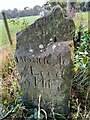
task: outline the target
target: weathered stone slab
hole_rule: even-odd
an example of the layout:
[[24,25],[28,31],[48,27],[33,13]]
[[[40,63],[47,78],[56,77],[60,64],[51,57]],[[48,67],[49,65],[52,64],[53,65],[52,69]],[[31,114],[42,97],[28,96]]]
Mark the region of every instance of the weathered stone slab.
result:
[[35,21],[35,23],[31,25],[17,34],[17,42],[16,46],[15,59],[19,72],[21,76],[21,80],[20,82],[23,94],[26,99],[33,102],[36,105],[38,105],[38,100],[40,93],[42,97],[41,102],[41,107],[46,110],[51,110],[53,105],[55,111],[61,113],[67,113],[68,109],[68,102],[70,90],[70,86],[72,75],[72,70],[73,50],[73,44],[74,28],[75,28],[73,20],[69,19],[65,19],[65,18],[61,11],[60,6],[55,6],[52,10],[48,15]]

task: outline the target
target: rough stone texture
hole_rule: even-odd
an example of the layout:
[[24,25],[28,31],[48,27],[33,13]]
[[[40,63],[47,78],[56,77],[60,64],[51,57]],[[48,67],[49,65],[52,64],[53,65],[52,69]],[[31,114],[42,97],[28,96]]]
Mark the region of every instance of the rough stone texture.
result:
[[65,19],[61,11],[60,6],[55,6],[49,14],[44,17],[39,19],[35,21],[35,23],[31,25],[17,34],[17,42],[16,46],[15,59],[21,78],[20,84],[22,89],[23,95],[27,100],[32,101],[33,104],[38,105],[38,100],[40,93],[42,97],[41,102],[41,107],[46,110],[50,110],[54,107],[54,111],[61,113],[67,113],[68,109],[68,101],[70,89],[70,85],[72,77],[72,69],[73,49],[73,42],[74,28],[75,28],[73,20],[69,19]]

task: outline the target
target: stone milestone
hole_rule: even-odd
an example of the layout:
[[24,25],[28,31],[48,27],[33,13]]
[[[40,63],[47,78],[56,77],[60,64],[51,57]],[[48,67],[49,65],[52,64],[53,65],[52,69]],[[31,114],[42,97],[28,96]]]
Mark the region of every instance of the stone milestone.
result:
[[73,56],[74,47],[73,44],[73,39],[75,30],[75,26],[73,20],[71,19],[66,19],[63,14],[61,10],[60,6],[55,6],[50,12],[50,13],[43,17],[38,19],[34,23],[18,33],[17,34],[17,41],[15,55],[15,59],[17,67],[21,77],[20,83],[24,99],[25,99],[30,102],[34,105],[38,106],[39,97],[41,94],[41,100],[40,104],[43,109],[48,112],[48,111],[52,111],[53,108],[55,112],[66,114],[67,114],[68,110],[68,102],[71,85],[72,76]]

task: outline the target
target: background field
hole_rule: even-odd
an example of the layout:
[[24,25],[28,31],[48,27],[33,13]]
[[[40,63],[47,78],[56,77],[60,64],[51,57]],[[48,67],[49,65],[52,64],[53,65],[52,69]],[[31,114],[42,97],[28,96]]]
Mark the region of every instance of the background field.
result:
[[[11,35],[13,40],[15,40],[15,36],[17,32],[18,32],[26,26],[24,25],[29,25],[33,23],[34,21],[40,17],[41,16],[28,16],[30,17],[25,17],[12,19],[8,19],[8,23]],[[0,31],[1,29],[0,34],[0,46],[8,43],[8,39],[6,31],[4,25],[3,20],[0,20]],[[16,21],[16,23],[13,22]],[[18,22],[19,20],[19,24]]]
[[[27,26],[31,24],[37,19],[41,16],[28,16],[30,17],[25,17],[12,19],[8,19],[8,22],[10,30],[11,35],[13,40],[15,40],[15,37],[16,33],[22,29],[24,29],[25,25]],[[81,23],[87,30],[88,22],[88,13],[77,13],[74,19],[75,23],[77,27],[80,26]],[[2,20],[0,20],[0,31],[1,29],[0,36],[0,46],[4,45],[8,43],[9,43],[8,40],[7,34]],[[13,21],[13,20],[17,22],[15,24]],[[19,20],[19,24],[18,22]],[[11,21],[13,22],[10,22]]]

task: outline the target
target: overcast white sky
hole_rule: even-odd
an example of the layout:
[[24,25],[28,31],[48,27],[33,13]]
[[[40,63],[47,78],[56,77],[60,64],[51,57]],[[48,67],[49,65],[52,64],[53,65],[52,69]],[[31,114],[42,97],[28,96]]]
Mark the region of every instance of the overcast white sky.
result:
[[38,5],[42,6],[43,5],[45,1],[48,1],[46,0],[0,0],[0,11],[4,9],[6,10],[9,9],[15,9],[13,8],[23,9],[24,7],[28,7],[32,8],[36,5]]
[[[23,9],[24,7],[28,7],[32,8],[36,5],[40,5],[41,6],[47,1],[49,0],[0,0],[0,11],[4,9],[6,10],[9,9],[15,9],[13,8]],[[79,2],[80,1],[90,1],[88,0],[75,0]],[[68,1],[66,0],[56,0],[61,2],[64,1]],[[55,0],[51,0],[53,1]],[[72,1],[73,1],[74,0],[72,0]]]

